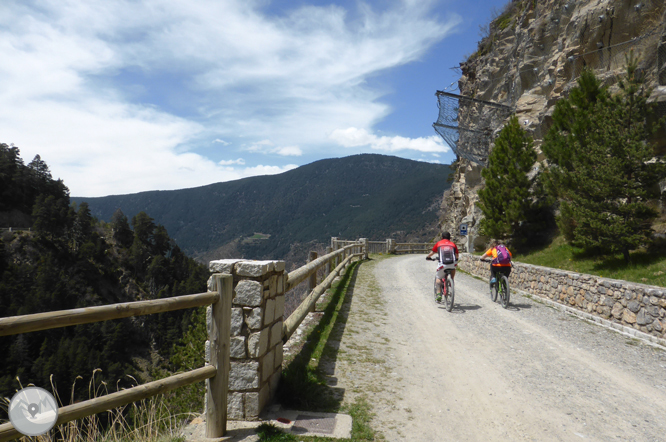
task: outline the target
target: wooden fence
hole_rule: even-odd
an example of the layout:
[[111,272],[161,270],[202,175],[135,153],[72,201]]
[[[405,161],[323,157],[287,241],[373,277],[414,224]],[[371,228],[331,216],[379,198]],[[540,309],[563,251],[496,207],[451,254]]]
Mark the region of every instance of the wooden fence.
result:
[[[211,438],[223,437],[226,431],[227,413],[227,395],[229,386],[230,345],[232,300],[234,291],[234,278],[231,274],[214,273],[216,291],[176,297],[42,313],[15,317],[0,318],[0,337],[69,326],[211,305],[212,315],[208,323],[209,335],[209,365],[190,371],[97,398],[59,408],[57,425],[109,410],[184,386],[207,380],[206,399],[206,437]],[[310,292],[296,309],[282,324],[282,341],[286,342],[314,307],[318,299],[331,285],[334,280],[354,258],[367,258],[369,253],[422,253],[430,250],[431,244],[411,243],[397,243],[390,239],[382,242],[363,239],[352,241],[333,238],[325,256],[318,257],[312,252],[310,262],[286,275],[284,289],[285,293],[308,279]],[[0,442],[18,438],[22,436],[10,423],[0,425]],[[317,284],[317,272],[325,267],[323,280]]]
[[333,281],[340,273],[351,261],[355,257],[367,257],[366,246],[362,243],[355,241],[346,241],[348,244],[337,250],[315,259],[304,266],[289,273],[287,280],[286,291],[290,290],[313,276],[316,278],[317,271],[322,267],[326,267],[326,276],[320,284],[316,285],[316,279],[310,282],[310,293],[283,323],[283,342],[286,342],[302,322],[309,312],[312,311],[318,299],[331,285]]
[[396,248],[394,253],[399,254],[429,253],[431,251],[434,244],[432,243],[396,243]]
[[334,250],[338,248],[354,244],[363,243],[367,244],[367,249],[369,254],[401,254],[424,253],[430,252],[434,244],[432,243],[396,243],[393,239],[388,239],[384,241],[368,241],[364,239],[356,241],[343,240],[333,237],[331,240],[331,248]]
[[[115,319],[159,313],[208,305],[212,305],[212,320],[209,324],[210,365],[93,399],[59,408],[57,425],[109,410],[181,387],[205,380],[209,380],[206,396],[206,438],[218,438],[225,435],[227,420],[227,394],[229,383],[231,305],[233,294],[233,275],[215,274],[217,291],[155,300],[133,302],[27,315],[14,317],[0,318],[0,336],[5,336]],[[287,274],[285,292],[309,279],[311,292],[301,304],[283,323],[282,334],[284,343],[292,335],[319,298],[331,285],[336,276],[356,257],[367,257],[367,246],[362,242],[350,241],[348,245],[312,260],[302,267]],[[24,436],[10,423],[0,425],[0,442],[15,439]],[[316,274],[321,267],[326,267],[326,278],[317,285]]]
[[[212,323],[209,331],[210,351],[210,365],[190,371],[90,400],[59,408],[58,413],[57,425],[112,409],[181,387],[209,379],[209,389],[207,387],[206,436],[210,438],[222,437],[226,431],[227,396],[226,391],[228,385],[229,367],[229,346],[232,288],[232,277],[228,275],[214,275],[217,280],[217,292],[212,292],[146,301],[142,301],[35,314],[14,317],[0,318],[0,336],[4,336],[122,318],[159,313],[208,305],[212,305]],[[9,422],[0,426],[0,442],[16,439],[23,436]]]

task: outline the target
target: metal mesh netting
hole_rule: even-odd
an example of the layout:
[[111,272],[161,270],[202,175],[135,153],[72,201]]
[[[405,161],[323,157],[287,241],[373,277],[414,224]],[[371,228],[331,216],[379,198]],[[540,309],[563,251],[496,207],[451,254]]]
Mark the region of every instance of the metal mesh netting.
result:
[[437,122],[432,125],[437,132],[460,158],[464,158],[477,164],[486,165],[488,153],[494,130],[512,113],[512,108],[499,104],[441,91],[437,91],[436,95],[438,99],[439,114]]

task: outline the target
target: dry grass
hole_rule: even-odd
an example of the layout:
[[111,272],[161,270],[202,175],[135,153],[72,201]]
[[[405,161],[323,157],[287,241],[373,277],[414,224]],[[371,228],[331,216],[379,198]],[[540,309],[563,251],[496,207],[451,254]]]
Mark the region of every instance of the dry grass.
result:
[[[22,442],[122,442],[128,441],[147,442],[184,442],[185,438],[180,433],[185,420],[188,416],[176,416],[171,414],[163,396],[160,395],[111,410],[57,426],[48,433],[37,437],[23,437],[18,440]],[[95,379],[95,375],[102,370],[96,369],[92,374],[88,387],[89,398],[96,398],[108,394],[107,383]],[[53,394],[61,408],[64,404],[52,379],[51,384]],[[69,400],[70,404],[74,403],[76,381],[83,378],[78,375],[72,386]],[[1,398],[0,407],[7,413],[10,398]],[[19,389],[24,388],[17,376]]]

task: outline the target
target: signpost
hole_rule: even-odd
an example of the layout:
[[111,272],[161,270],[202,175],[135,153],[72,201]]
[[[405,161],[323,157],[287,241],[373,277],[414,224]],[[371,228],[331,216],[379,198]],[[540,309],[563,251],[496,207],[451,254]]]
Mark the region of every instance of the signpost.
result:
[[466,236],[468,233],[468,225],[467,223],[463,223],[461,224],[460,225],[460,236]]

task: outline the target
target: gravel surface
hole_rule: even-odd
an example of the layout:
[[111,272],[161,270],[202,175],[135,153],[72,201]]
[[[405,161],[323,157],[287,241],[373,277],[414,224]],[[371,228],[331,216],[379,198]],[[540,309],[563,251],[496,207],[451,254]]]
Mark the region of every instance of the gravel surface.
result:
[[335,356],[325,362],[332,385],[347,403],[365,395],[374,408],[373,428],[381,432],[387,441],[559,441],[582,440],[605,441],[664,441],[666,437],[666,353],[660,349],[574,317],[517,293],[512,294],[511,305],[506,310],[489,299],[487,282],[457,272],[455,307],[450,313],[434,301],[432,290],[435,264],[424,260],[424,255],[407,255],[362,263],[356,275],[346,322],[338,325],[337,338],[328,344],[338,349]]

